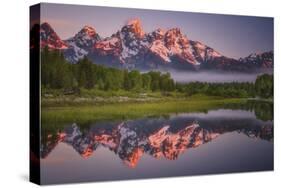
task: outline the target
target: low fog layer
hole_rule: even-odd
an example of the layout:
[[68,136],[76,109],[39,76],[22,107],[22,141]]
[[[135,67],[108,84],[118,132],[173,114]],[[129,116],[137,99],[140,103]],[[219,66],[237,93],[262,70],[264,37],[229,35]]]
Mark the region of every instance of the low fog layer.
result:
[[[176,82],[180,82],[185,83],[198,81],[201,82],[208,82],[212,83],[219,82],[253,82],[256,80],[257,76],[262,74],[264,73],[243,73],[223,72],[213,72],[209,71],[203,72],[202,71],[198,72],[175,71],[169,71],[171,75],[171,76]],[[272,72],[268,72],[266,73],[272,74]]]

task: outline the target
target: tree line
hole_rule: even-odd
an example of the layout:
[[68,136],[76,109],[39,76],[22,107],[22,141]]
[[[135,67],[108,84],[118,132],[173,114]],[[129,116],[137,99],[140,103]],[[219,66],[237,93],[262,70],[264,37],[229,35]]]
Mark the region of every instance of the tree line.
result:
[[137,92],[152,91],[152,92],[156,91],[169,92],[175,91],[184,93],[189,96],[196,94],[203,94],[212,96],[233,97],[253,97],[258,96],[264,98],[271,98],[273,95],[273,76],[266,74],[258,76],[255,83],[246,82],[242,83],[235,82],[229,83],[210,83],[202,82],[180,83],[176,83],[171,77],[170,73],[162,73],[157,71],[153,71],[142,73],[137,70],[130,70],[132,71],[118,69],[114,68],[106,67],[92,63],[89,59],[85,58],[81,59],[76,64],[72,64],[66,61],[63,55],[60,51],[53,50],[51,51],[46,48],[44,48],[41,53],[41,83],[43,88],[71,90],[82,88],[89,89],[96,89],[108,91],[120,90],[120,89]]
[[54,89],[61,89],[82,88],[89,89],[112,90],[117,90],[122,89],[130,91],[140,91],[144,90],[159,91],[175,91],[175,83],[170,74],[152,71],[145,73],[140,73],[139,71],[135,70],[130,71],[126,70],[122,70],[114,68],[106,67],[92,63],[89,59],[85,58],[81,59],[75,64],[71,64],[66,61],[62,53],[55,50],[50,52],[46,47],[41,54],[41,82],[43,87]]

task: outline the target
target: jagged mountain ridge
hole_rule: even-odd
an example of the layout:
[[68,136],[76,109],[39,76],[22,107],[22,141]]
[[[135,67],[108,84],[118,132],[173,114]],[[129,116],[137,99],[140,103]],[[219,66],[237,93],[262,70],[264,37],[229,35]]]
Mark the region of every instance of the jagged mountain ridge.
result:
[[66,40],[66,42],[69,46],[69,47],[65,52],[65,56],[68,61],[72,62],[76,62],[80,59],[81,59],[85,56],[87,56],[90,51],[91,51],[92,47],[97,41],[101,40],[100,36],[99,35],[95,30],[95,29],[90,26],[84,26],[75,36],[70,38]]
[[42,24],[41,23],[40,30],[40,43],[41,47],[43,47],[47,46],[51,49],[55,49],[64,50],[68,48],[68,44],[64,41],[60,39],[60,38],[50,25],[46,22]]
[[121,29],[109,37],[101,38],[94,28],[85,25],[75,36],[65,40],[60,39],[48,23],[41,24],[40,34],[41,38],[41,47],[47,46],[51,49],[57,49],[62,50],[66,59],[71,63],[75,63],[80,59],[86,56],[94,62],[99,64],[103,64],[113,67],[146,70],[161,68],[167,69],[171,68],[178,69],[196,70],[200,69],[207,70],[213,69],[217,70],[238,71],[250,71],[273,68],[273,52],[267,52],[256,55],[250,55],[244,58],[236,59],[226,57],[214,49],[200,42],[191,40],[181,32],[180,28],[172,28],[166,30],[159,28],[152,32],[147,33],[143,30],[139,19],[134,19],[125,24]]

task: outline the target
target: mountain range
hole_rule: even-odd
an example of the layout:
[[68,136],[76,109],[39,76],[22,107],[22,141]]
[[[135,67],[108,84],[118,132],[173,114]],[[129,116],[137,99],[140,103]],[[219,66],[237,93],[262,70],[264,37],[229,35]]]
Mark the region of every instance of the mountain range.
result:
[[139,19],[134,19],[129,21],[119,30],[110,36],[105,38],[101,37],[93,27],[89,26],[84,26],[79,32],[69,39],[62,40],[50,25],[46,22],[41,24],[40,29],[40,45],[42,49],[47,46],[51,50],[56,49],[62,51],[67,61],[71,63],[76,63],[85,56],[95,63],[113,67],[144,70],[159,69],[194,70],[217,70],[247,72],[259,72],[273,68],[273,51],[249,54],[249,56],[237,59],[227,57],[216,50],[198,41],[193,41],[183,34],[180,28],[163,29],[159,28],[151,32],[147,33],[143,30]]

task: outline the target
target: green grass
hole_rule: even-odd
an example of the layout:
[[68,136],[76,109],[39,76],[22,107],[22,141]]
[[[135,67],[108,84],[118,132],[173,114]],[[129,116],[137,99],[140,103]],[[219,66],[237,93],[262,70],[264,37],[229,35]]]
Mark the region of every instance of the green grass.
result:
[[183,93],[175,91],[171,92],[166,92],[154,91],[156,92],[148,91],[139,92],[131,91],[120,90],[112,91],[106,91],[94,89],[81,89],[79,94],[68,95],[64,95],[62,90],[49,89],[51,90],[44,89],[42,91],[41,106],[45,108],[46,107],[75,107],[99,105],[103,104],[126,103],[131,103],[148,102],[146,103],[165,101],[172,101],[176,99],[187,100],[192,100],[196,99],[200,100],[211,99],[222,99],[222,97],[209,96],[198,94],[192,96],[188,96]]
[[173,113],[194,112],[205,112],[210,109],[214,109],[221,108],[227,104],[236,103],[241,103],[247,101],[244,99],[223,99],[214,97],[198,96],[195,96],[183,99],[181,98],[177,99],[173,97],[173,100],[166,98],[166,100],[139,102],[135,102],[115,103],[109,104],[103,103],[92,105],[85,105],[53,107],[48,106],[43,106],[41,116],[42,122],[47,124],[52,123],[70,123],[77,122],[82,123],[99,121],[104,120],[120,120],[133,119],[141,117],[158,116],[165,115]]

